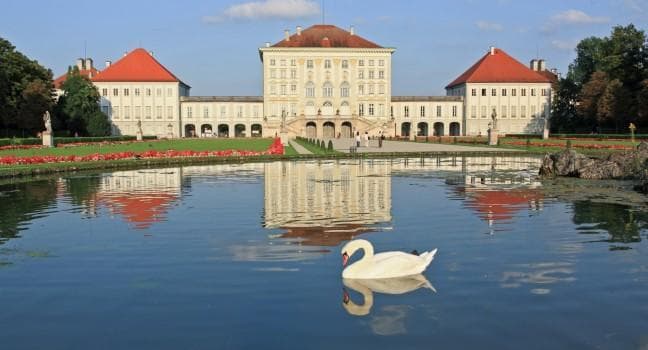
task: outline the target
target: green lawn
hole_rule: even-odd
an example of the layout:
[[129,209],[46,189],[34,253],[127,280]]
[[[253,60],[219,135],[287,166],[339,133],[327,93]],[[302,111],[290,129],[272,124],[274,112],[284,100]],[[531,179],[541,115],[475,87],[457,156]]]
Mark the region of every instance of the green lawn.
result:
[[187,139],[161,140],[104,145],[100,144],[84,146],[28,149],[4,150],[0,151],[0,157],[12,155],[17,156],[38,156],[53,155],[57,156],[74,155],[80,156],[97,153],[103,154],[124,152],[128,151],[133,152],[143,152],[151,150],[161,151],[172,150],[189,150],[198,151],[227,150],[231,149],[255,151],[263,151],[269,148],[274,140],[267,138],[249,138],[247,139]]

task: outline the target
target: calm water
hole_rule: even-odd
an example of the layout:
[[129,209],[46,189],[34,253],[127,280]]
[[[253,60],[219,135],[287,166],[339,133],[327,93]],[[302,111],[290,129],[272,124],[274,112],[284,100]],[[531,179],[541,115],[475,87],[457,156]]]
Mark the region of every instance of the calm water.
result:
[[[551,199],[536,177],[539,159],[486,157],[328,162],[288,162],[172,168],[74,176],[0,186],[0,339],[2,349],[352,349],[482,348],[505,349],[648,349],[648,214],[630,206]],[[355,236],[371,240],[377,251],[439,248],[439,254],[423,277],[436,289],[420,288],[420,281],[395,280],[388,283],[355,283],[341,280],[340,246]]]

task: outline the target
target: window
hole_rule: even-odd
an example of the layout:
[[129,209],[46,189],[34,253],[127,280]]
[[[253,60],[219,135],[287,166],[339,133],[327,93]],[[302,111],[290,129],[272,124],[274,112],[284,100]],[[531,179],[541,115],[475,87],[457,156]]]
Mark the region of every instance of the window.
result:
[[325,83],[323,87],[323,96],[326,97],[332,97],[333,95],[333,86],[329,83]]
[[167,106],[167,118],[169,119],[173,119],[173,107],[171,106]]
[[476,93],[476,89],[471,89],[471,95],[473,96],[477,96]]
[[425,117],[425,106],[420,106],[420,117]]
[[124,106],[123,109],[124,109],[123,111],[123,115],[124,119],[130,119],[130,107],[128,106]]
[[358,112],[359,116],[364,116],[364,104],[359,104],[358,108]]
[[348,69],[348,60],[342,60],[341,65],[343,69]]
[[291,79],[296,79],[297,77],[297,70],[293,69],[291,71]]
[[207,106],[203,106],[203,118],[209,118],[209,107]]
[[243,108],[242,106],[238,106],[237,111],[237,117],[240,118],[243,116]]
[[162,117],[162,106],[157,106],[156,109],[156,119],[162,119],[163,115]]
[[151,119],[151,106],[146,106],[145,109],[145,119]]
[[404,117],[409,117],[409,106],[404,106],[403,113],[404,111],[403,115],[404,113]]
[[167,97],[172,97],[173,95],[173,89],[171,88],[167,88]]
[[531,106],[531,112],[530,110],[531,116],[531,118],[536,118],[536,106],[534,105]]
[[364,70],[359,70],[358,73],[358,79],[364,79]]
[[481,118],[486,118],[487,116],[487,107],[485,106],[481,106]]
[[271,59],[270,62],[270,66],[275,66],[276,62],[275,59]]
[[385,86],[383,85],[379,85],[379,94],[381,94],[381,95],[385,93]]
[[312,68],[314,67],[313,62],[313,60],[307,60],[307,68]]
[[187,118],[192,118],[193,110],[193,108],[189,106],[188,106],[186,110],[187,110]]
[[481,89],[481,96],[486,96],[486,89]]
[[502,118],[506,118],[507,116],[507,106],[502,106],[501,109],[501,116]]
[[220,114],[222,118],[225,118],[227,114],[227,107],[225,106],[221,106],[220,109]]
[[296,66],[296,64],[297,60],[295,59],[291,59],[290,61],[290,65],[292,66]]
[[124,96],[129,96],[129,89],[127,88],[125,89],[124,90]]
[[259,115],[259,106],[255,105],[253,108],[253,115],[254,117],[258,117]]
[[280,74],[280,78],[282,79],[286,79],[287,75],[287,73],[285,69],[281,69]]
[[119,95],[118,91],[119,93],[119,89],[115,89],[117,88],[113,89],[113,96],[117,96]]
[[276,77],[276,71],[275,69],[271,69],[270,72],[270,78],[275,79]]
[[161,97],[162,95],[162,90],[161,88],[157,88],[156,91],[156,96]]
[[526,96],[526,89],[521,89],[521,96]]
[[297,85],[295,84],[291,84],[290,91],[291,95],[293,95],[297,94]]
[[349,97],[349,86],[347,83],[343,83],[340,89],[340,96],[343,97]]
[[522,105],[524,106],[520,106],[520,117],[522,118],[526,118],[526,106]]
[[364,95],[364,85],[359,85],[358,88],[358,94],[360,95]]
[[368,89],[369,95],[373,95],[375,91],[374,90],[374,85],[372,84],[371,83],[368,87]]
[[438,105],[437,107],[436,105],[436,115],[437,117],[441,117],[442,115],[442,106]]
[[501,96],[507,96],[507,91],[506,89],[502,89],[501,94]]
[[311,82],[310,82],[306,84],[306,86],[305,93],[306,97],[315,97],[315,87],[313,83]]
[[371,102],[368,106],[368,112],[369,116],[374,116],[374,104],[371,104]]
[[359,60],[358,66],[359,65],[360,66],[364,66],[364,60]]
[[536,89],[532,88],[533,89],[530,89],[531,96],[536,96]]
[[136,106],[134,112],[134,117],[137,119],[141,119],[141,108],[140,106]]
[[394,115],[394,107],[392,106],[390,106],[390,116],[393,117]]
[[148,88],[146,90],[146,96],[151,96],[151,90],[152,89]]
[[136,96],[140,96],[140,90],[141,89],[137,88],[135,89],[134,90],[134,95]]
[[107,88],[103,88],[102,91],[102,96],[107,96],[108,94],[108,90]]
[[384,114],[384,106],[383,104],[379,104],[378,114],[379,116],[383,116]]
[[285,59],[281,59],[280,61],[280,65],[282,66],[286,66],[286,61]]
[[375,72],[372,70],[371,69],[368,73],[368,78],[371,79],[375,79]]
[[368,65],[370,66],[374,66],[374,60],[368,60]]
[[380,69],[378,77],[380,79],[384,79],[385,77],[384,72],[385,71],[381,70]]
[[511,96],[516,96],[516,89],[512,89],[511,92]]
[[541,96],[548,96],[548,89],[541,89]]
[[471,106],[471,118],[476,118],[476,113],[477,107],[475,106]]
[[115,119],[119,119],[120,115],[120,110],[119,106],[113,106],[112,109],[112,118]]
[[511,118],[516,118],[517,109],[516,106],[511,106]]
[[549,117],[549,110],[548,105],[547,103],[543,103],[542,106],[542,113],[545,119]]
[[270,94],[272,95],[276,95],[276,87],[275,85],[271,85],[270,88]]
[[491,92],[491,96],[497,96],[496,93],[496,89],[492,89]]
[[281,95],[286,95],[287,93],[287,86],[285,85],[281,85],[280,87],[280,91]]
[[384,66],[385,61],[383,60],[379,60],[379,66]]
[[331,60],[325,60],[324,63],[324,68],[327,69],[331,69]]
[[452,107],[452,115],[453,117],[457,117],[457,107],[458,106],[454,105]]

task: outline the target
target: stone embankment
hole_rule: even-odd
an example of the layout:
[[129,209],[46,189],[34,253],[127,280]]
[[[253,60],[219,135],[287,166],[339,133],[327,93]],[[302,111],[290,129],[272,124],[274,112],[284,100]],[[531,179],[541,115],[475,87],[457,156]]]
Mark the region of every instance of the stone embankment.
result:
[[543,176],[565,176],[586,179],[637,179],[640,183],[636,188],[644,193],[648,193],[648,142],[642,142],[635,150],[624,152],[613,153],[603,158],[595,158],[584,155],[570,149],[557,153],[545,155],[539,173]]

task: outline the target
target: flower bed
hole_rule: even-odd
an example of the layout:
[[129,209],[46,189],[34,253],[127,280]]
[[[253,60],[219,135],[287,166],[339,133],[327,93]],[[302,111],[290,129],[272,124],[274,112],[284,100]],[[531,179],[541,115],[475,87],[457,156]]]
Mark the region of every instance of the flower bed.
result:
[[145,159],[168,158],[197,157],[221,157],[244,156],[279,155],[284,155],[284,148],[279,138],[276,138],[268,149],[264,151],[230,150],[212,151],[194,151],[190,150],[180,151],[173,150],[161,151],[152,150],[143,152],[124,152],[100,154],[98,153],[81,156],[74,155],[64,156],[36,156],[22,157],[10,156],[0,157],[0,165],[11,165],[34,164],[51,163],[74,162],[81,162],[104,161],[130,159]]

